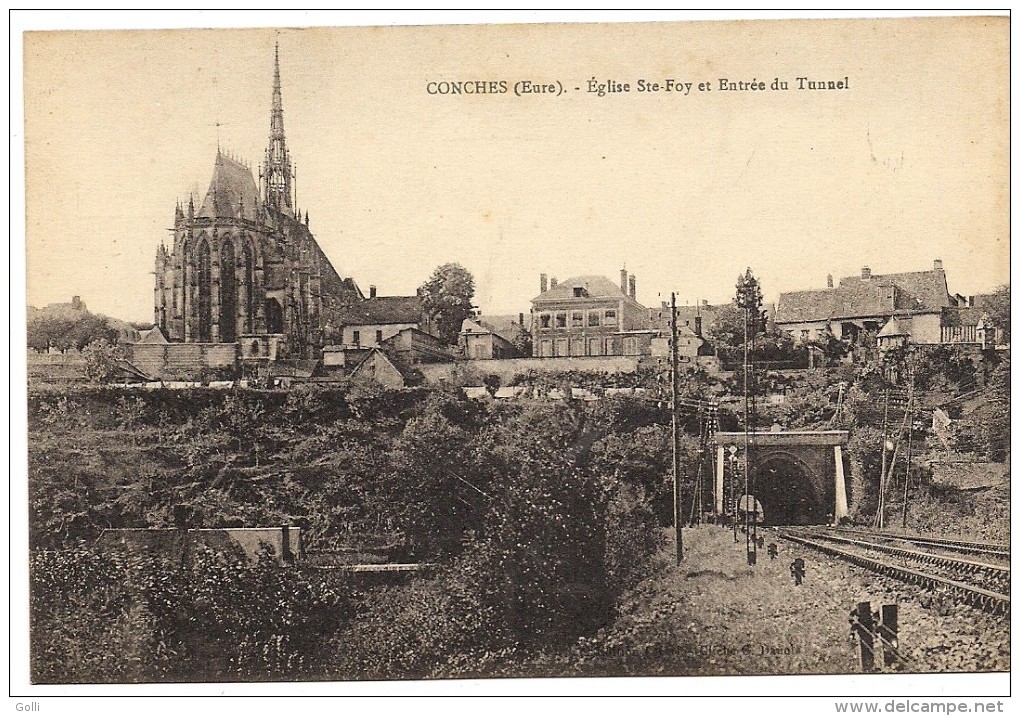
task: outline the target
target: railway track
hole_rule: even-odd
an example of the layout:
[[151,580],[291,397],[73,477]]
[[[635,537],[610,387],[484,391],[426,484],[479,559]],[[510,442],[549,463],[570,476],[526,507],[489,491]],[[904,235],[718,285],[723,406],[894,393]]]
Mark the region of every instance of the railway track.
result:
[[[1010,614],[1010,595],[1002,592],[956,578],[961,572],[965,579],[977,574],[1002,574],[1001,570],[1005,569],[1005,580],[1008,585],[1008,569],[982,563],[902,549],[821,533],[784,530],[779,535],[784,539],[808,547],[871,571],[928,589],[948,592],[962,602],[977,608],[994,613],[1006,615]],[[875,547],[896,551],[887,554],[920,560],[925,566],[940,565],[952,565],[950,569],[961,571],[956,575],[952,576],[933,573],[902,564],[897,564],[861,551],[865,550],[884,551]],[[848,549],[841,545],[851,544],[856,549]]]
[[843,544],[860,549],[892,556],[902,560],[902,564],[909,562],[917,563],[923,568],[935,569],[940,575],[955,580],[970,583],[988,590],[1005,594],[1010,594],[1010,566],[977,561],[960,557],[915,550],[853,537],[841,536],[830,531],[818,530],[804,533],[816,539]]
[[945,549],[968,554],[978,554],[1006,559],[1010,558],[1010,550],[1008,545],[959,540],[902,535],[879,531],[872,531],[855,528],[834,527],[827,529],[831,531],[871,538],[898,541],[936,549]]

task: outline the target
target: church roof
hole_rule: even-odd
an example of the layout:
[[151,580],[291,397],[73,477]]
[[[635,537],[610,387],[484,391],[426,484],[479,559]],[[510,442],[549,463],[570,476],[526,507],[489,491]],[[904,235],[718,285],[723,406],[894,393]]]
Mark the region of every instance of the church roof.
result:
[[259,197],[258,189],[250,168],[218,151],[216,158],[212,180],[204,200],[198,212],[198,216],[208,218],[243,218],[254,219]]
[[944,272],[939,270],[896,274],[874,275],[867,279],[856,276],[843,278],[837,288],[790,292],[781,294],[776,313],[776,322],[782,323],[815,321],[829,319],[889,315],[894,311],[925,312],[936,312],[947,306],[951,305]]
[[420,296],[386,296],[366,299],[346,307],[342,312],[341,319],[343,325],[417,324],[423,321],[423,306]]

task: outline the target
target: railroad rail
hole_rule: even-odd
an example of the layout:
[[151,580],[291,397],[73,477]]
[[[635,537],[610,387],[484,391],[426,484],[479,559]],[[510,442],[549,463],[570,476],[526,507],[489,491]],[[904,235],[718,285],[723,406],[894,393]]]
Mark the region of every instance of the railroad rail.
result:
[[830,530],[857,535],[906,542],[926,547],[949,549],[963,553],[978,554],[984,554],[1008,559],[1010,555],[1010,549],[1008,545],[961,540],[894,534],[882,531],[871,531],[854,528],[834,527]]
[[943,589],[955,595],[964,603],[997,614],[1010,615],[1010,596],[945,577],[924,572],[904,566],[894,564],[866,555],[850,551],[787,531],[782,531],[779,536],[784,539],[841,559],[868,570],[929,589]]
[[992,581],[992,586],[998,588],[1004,583],[1008,589],[1010,578],[1010,567],[965,559],[946,555],[918,551],[875,542],[836,535],[821,531],[806,532],[811,537],[850,545],[899,557],[950,570],[965,575],[973,575]]

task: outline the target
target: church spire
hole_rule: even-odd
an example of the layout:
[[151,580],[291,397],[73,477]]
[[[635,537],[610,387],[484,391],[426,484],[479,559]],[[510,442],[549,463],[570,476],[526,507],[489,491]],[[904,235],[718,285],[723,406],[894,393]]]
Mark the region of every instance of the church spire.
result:
[[272,93],[271,120],[269,143],[266,152],[263,190],[267,203],[278,208],[288,214],[293,214],[292,193],[292,167],[285,141],[279,59],[279,47],[277,42],[274,55],[274,73]]

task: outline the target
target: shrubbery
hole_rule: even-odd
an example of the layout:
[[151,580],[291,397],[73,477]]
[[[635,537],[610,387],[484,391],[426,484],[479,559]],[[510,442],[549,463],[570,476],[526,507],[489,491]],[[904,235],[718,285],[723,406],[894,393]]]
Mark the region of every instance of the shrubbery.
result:
[[[459,392],[375,393],[359,398],[326,392],[194,391],[190,405],[174,392],[89,389],[71,394],[34,394],[31,399],[30,498],[34,574],[35,678],[45,681],[298,678],[312,673],[350,678],[454,675],[559,649],[611,622],[617,597],[645,571],[657,543],[652,503],[670,463],[655,402],[634,412],[610,400],[597,406],[578,402],[489,404],[466,400]],[[273,524],[300,525],[310,547],[340,547],[353,533],[403,535],[411,559],[438,564],[435,576],[371,591],[354,606],[318,572],[289,571],[268,563],[253,566],[204,554],[191,567],[92,553],[79,547],[109,527],[208,527]],[[629,470],[619,445],[647,443],[644,473]],[[78,576],[78,564],[94,567],[92,576]]]
[[84,548],[33,553],[30,565],[32,678],[37,683],[78,683],[227,680],[295,679],[320,673],[324,639],[350,617],[349,590],[317,575],[280,567],[269,553],[254,565],[230,555],[199,551],[193,564],[185,565],[154,557],[100,552]]

